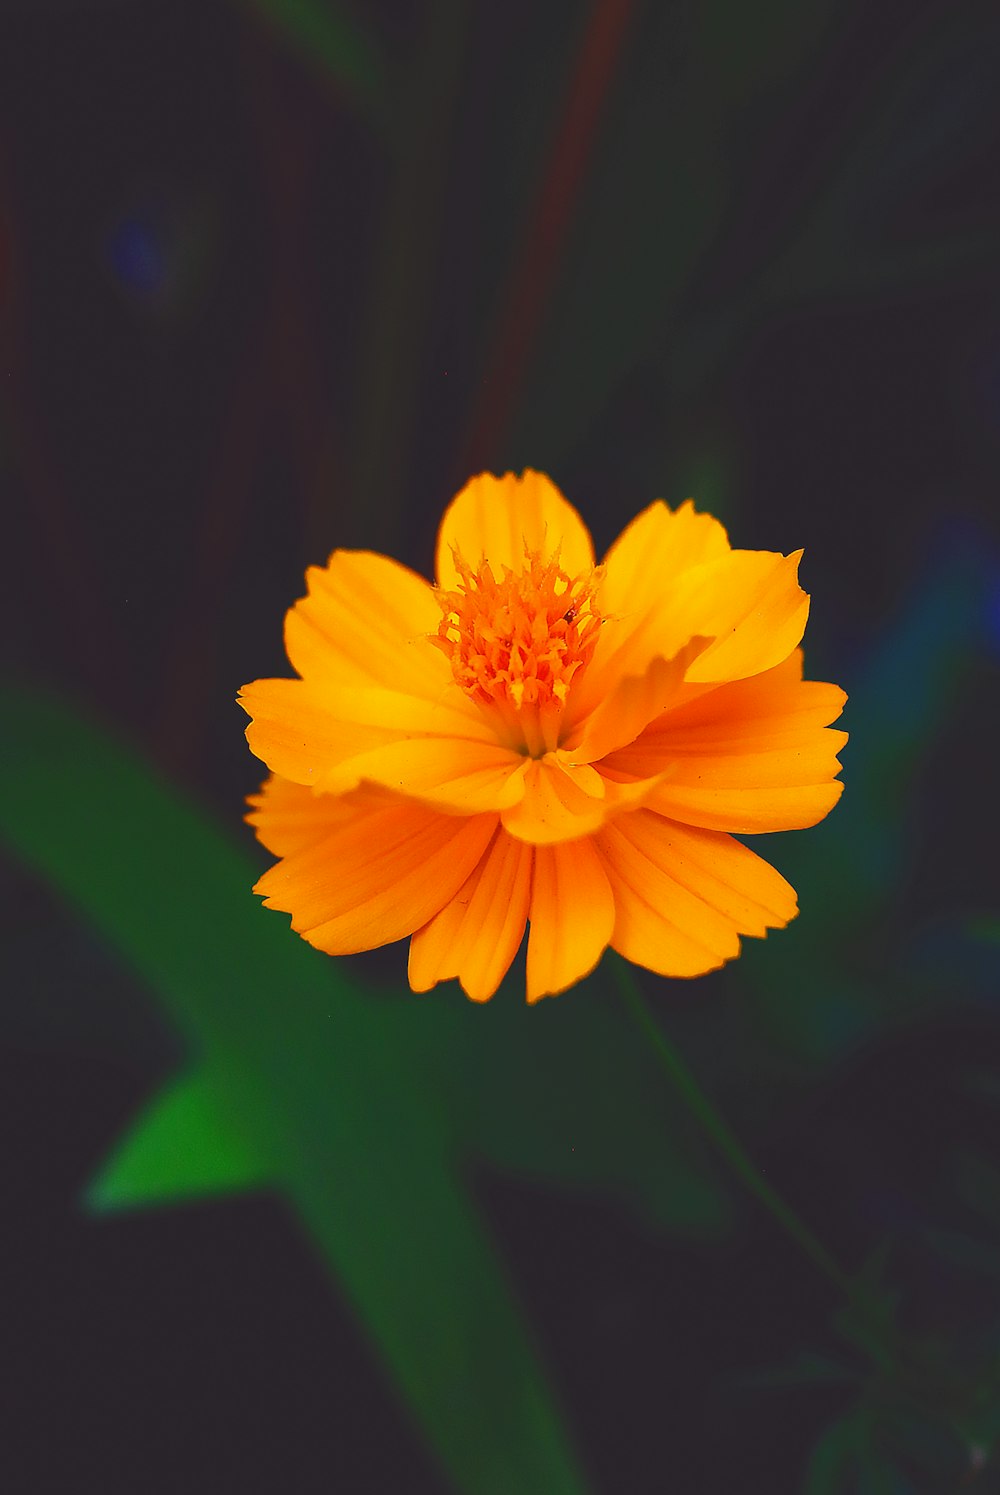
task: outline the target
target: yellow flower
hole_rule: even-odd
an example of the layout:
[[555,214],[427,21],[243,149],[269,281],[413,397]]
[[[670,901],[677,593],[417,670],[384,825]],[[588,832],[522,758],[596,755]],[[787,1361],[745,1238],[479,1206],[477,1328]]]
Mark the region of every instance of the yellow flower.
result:
[[241,691],[250,748],[272,770],[248,816],[263,844],[280,859],[255,885],[268,907],[291,913],[293,930],[331,955],[361,952],[410,935],[409,980],[417,992],[454,976],[478,1002],[492,997],[520,946],[527,922],[527,1000],[568,989],[594,968],[607,946],[656,973],[690,978],[739,954],[739,938],[784,926],[797,912],[795,892],[779,873],[731,835],[808,827],[823,819],[840,795],[838,752],[847,734],[827,729],[847,699],[835,685],[803,680],[800,644],[810,603],[796,581],[799,556],[732,549],[719,521],[685,503],[676,511],[655,502],[628,525],[599,566],[584,522],[546,476],[529,472],[473,478],[445,511],[438,538],[436,587],[387,556],[340,550],[307,574],[308,594],[286,614],[285,644],[298,679],[258,680]]

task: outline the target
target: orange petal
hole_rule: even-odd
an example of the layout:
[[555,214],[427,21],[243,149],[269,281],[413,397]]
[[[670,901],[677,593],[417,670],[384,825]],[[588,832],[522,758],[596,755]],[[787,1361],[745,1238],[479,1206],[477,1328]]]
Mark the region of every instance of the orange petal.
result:
[[696,658],[686,674],[691,682],[715,682],[745,678],[773,667],[789,656],[800,642],[808,618],[809,598],[798,584],[797,573],[802,551],[786,557],[770,552],[736,551],[686,578],[685,599],[692,612],[705,608],[705,621],[692,631],[715,635],[715,642]]
[[[671,779],[658,787],[646,802],[659,812],[692,825],[749,834],[808,828],[821,822],[838,801],[845,786],[839,781],[799,786],[745,787],[727,785],[714,787],[676,783]],[[748,762],[745,768],[749,774],[753,766]]]
[[550,755],[541,760],[528,760],[526,764],[523,795],[517,804],[502,811],[502,821],[505,829],[520,840],[541,844],[580,838],[602,824],[606,814],[602,801],[589,795],[575,780],[572,774]]
[[524,792],[517,802],[502,810],[503,826],[517,838],[536,845],[550,844],[579,839],[593,832],[619,811],[643,802],[656,788],[658,777],[640,781],[626,779],[620,782],[610,779],[587,763],[575,764],[560,749],[538,760],[524,760]]
[[290,913],[293,929],[318,948],[334,955],[372,949],[408,935],[428,922],[454,896],[478,862],[496,829],[496,816],[452,817],[418,805],[396,802],[375,809],[365,804],[318,842],[287,856],[260,878],[254,890],[264,896],[266,906]]
[[456,589],[461,579],[452,559],[455,548],[473,569],[486,559],[499,579],[503,565],[518,573],[522,568],[526,549],[550,559],[558,550],[561,566],[572,576],[592,569],[595,559],[590,535],[580,516],[546,475],[527,469],[519,477],[510,471],[500,478],[487,472],[471,479],[446,509],[439,531],[436,558],[436,575],[441,588]]
[[631,745],[609,756],[602,769],[643,778],[668,770],[647,801],[650,808],[693,825],[745,833],[802,828],[822,819],[839,797],[843,786],[833,781],[840,768],[837,754],[848,739],[845,733],[825,728],[840,715],[846,696],[836,685],[801,680],[801,653],[797,651],[779,667],[749,679],[725,684],[661,716]]
[[385,804],[384,796],[377,791],[360,789],[349,795],[318,794],[307,787],[271,774],[257,794],[248,796],[247,803],[252,807],[244,819],[254,827],[257,837],[267,849],[277,856],[289,855],[321,840],[334,829],[354,819],[362,808],[372,808]]
[[603,563],[604,574],[597,598],[599,611],[607,617],[635,618],[661,601],[665,589],[686,570],[726,555],[731,550],[724,527],[709,514],[696,512],[692,500],[686,500],[675,513],[661,501],[655,502],[633,520],[609,549]]
[[[647,725],[685,694],[684,677],[690,663],[710,640],[698,637],[692,640],[671,659],[653,658],[642,675],[622,677],[595,708],[565,740],[563,750],[575,762],[595,762],[625,744],[632,744]],[[654,772],[662,772],[662,764]]]
[[360,686],[378,684],[436,700],[451,677],[446,660],[427,640],[441,621],[441,611],[429,582],[390,558],[369,552],[335,551],[324,568],[310,567],[306,574],[308,593],[285,616],[285,644],[291,664],[303,678]]
[[614,893],[616,913],[612,944],[627,959],[666,976],[691,977],[716,968],[739,953],[739,934],[763,935],[767,928],[783,927],[797,912],[794,890],[772,867],[729,836],[678,826],[642,808],[606,826],[595,839]]
[[530,928],[527,956],[527,999],[531,1004],[546,995],[561,992],[585,977],[596,965],[612,937],[616,910],[608,877],[591,841],[581,841],[536,847],[529,918]]
[[654,658],[670,659],[696,634],[709,631],[692,625],[689,606],[675,607],[674,600],[678,582],[690,571],[730,555],[729,541],[721,524],[710,515],[697,512],[689,499],[675,512],[658,500],[635,518],[612,545],[604,558],[595,606],[604,621],[593,660],[571,690],[566,713],[567,737],[602,702],[624,676],[641,678]]
[[808,612],[808,597],[797,585],[796,572],[801,553],[788,557],[769,552],[729,551],[713,560],[695,565],[675,575],[668,585],[659,587],[651,603],[616,615],[607,612],[591,663],[570,692],[566,716],[571,729],[593,713],[624,676],[642,677],[655,657],[670,659],[697,637],[713,640],[693,656],[685,674],[685,692],[692,696],[703,685],[758,674],[785,659],[801,639]]
[[365,728],[342,720],[330,710],[327,690],[315,681],[280,679],[257,680],[243,687],[237,700],[252,719],[245,732],[251,751],[280,776],[311,787],[329,789],[332,771],[347,758],[398,737],[399,731],[376,725]]
[[411,937],[409,959],[409,982],[414,991],[427,991],[439,981],[457,977],[467,995],[475,1001],[486,1001],[493,995],[510,966],[524,935],[530,895],[533,849],[500,830],[464,885],[437,915]]
[[251,750],[277,774],[325,793],[344,793],[369,780],[399,793],[425,798],[465,813],[499,809],[514,802],[522,793],[524,758],[511,749],[498,746],[482,717],[458,690],[448,691],[444,700],[430,701],[377,688],[352,688],[319,684],[314,680],[275,680],[256,681],[241,690],[239,702],[253,719],[246,733]]

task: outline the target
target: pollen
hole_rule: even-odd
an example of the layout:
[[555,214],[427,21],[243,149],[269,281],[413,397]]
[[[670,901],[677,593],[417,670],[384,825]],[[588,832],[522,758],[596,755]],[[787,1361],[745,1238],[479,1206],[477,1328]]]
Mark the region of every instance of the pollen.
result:
[[503,565],[501,577],[496,577],[487,559],[474,569],[455,551],[454,562],[460,578],[457,590],[437,592],[444,617],[431,641],[446,654],[457,685],[504,727],[504,737],[522,751],[536,757],[558,746],[559,726],[571,685],[593,656],[602,620],[593,603],[601,572],[596,568],[574,578],[560,566],[558,554],[548,560],[526,548],[523,565],[517,572]]

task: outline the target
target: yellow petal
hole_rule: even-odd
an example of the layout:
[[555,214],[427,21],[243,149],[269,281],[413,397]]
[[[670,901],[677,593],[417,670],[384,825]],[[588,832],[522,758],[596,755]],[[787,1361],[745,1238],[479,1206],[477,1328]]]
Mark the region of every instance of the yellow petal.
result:
[[615,908],[608,877],[591,841],[583,840],[536,848],[529,917],[530,927],[527,956],[527,999],[531,1004],[546,995],[561,992],[585,977],[596,965],[611,938],[615,920]]
[[823,820],[840,798],[844,785],[838,781],[803,786],[741,787],[700,787],[664,781],[648,799],[648,804],[659,812],[692,825],[749,834],[808,828]]
[[616,614],[607,612],[591,663],[571,689],[566,716],[570,731],[596,710],[624,676],[642,677],[654,658],[670,659],[697,637],[713,640],[693,656],[685,672],[685,693],[697,696],[701,685],[753,675],[774,666],[789,655],[802,637],[808,612],[808,597],[798,586],[796,575],[801,552],[789,557],[769,552],[729,551],[715,559],[694,565],[674,576],[668,585],[658,587],[651,603]]
[[330,710],[326,688],[314,681],[279,679],[258,680],[243,687],[237,700],[252,719],[245,732],[251,751],[279,776],[314,788],[329,789],[332,770],[347,758],[398,737],[398,731],[374,724],[364,729],[356,723],[343,722]]
[[324,568],[310,567],[306,574],[308,593],[285,616],[285,644],[291,664],[303,678],[353,685],[379,685],[436,700],[451,677],[440,651],[430,645],[426,636],[436,631],[442,614],[429,582],[390,558],[369,552],[335,551]]
[[502,810],[502,823],[513,836],[536,845],[548,845],[581,838],[592,833],[615,814],[642,802],[654,792],[659,779],[614,781],[587,764],[575,764],[560,750],[537,760],[524,760],[523,794],[516,803]]
[[664,713],[631,745],[610,755],[602,766],[605,771],[646,778],[660,771],[665,775],[646,801],[650,808],[693,825],[745,833],[800,828],[817,823],[837,801],[843,786],[833,781],[841,766],[836,755],[848,739],[845,733],[825,728],[840,715],[846,696],[836,685],[801,680],[801,653],[797,651],[781,665],[761,675],[717,687],[695,701]]
[[394,802],[379,808],[359,806],[355,814],[316,843],[285,857],[259,880],[254,890],[264,896],[266,906],[292,914],[292,928],[316,947],[335,955],[371,949],[401,938],[426,924],[457,892],[480,859],[496,829],[496,816],[452,817],[421,806]]
[[257,837],[267,849],[277,856],[289,855],[319,841],[336,828],[354,819],[362,808],[371,809],[384,803],[384,796],[377,791],[361,789],[350,795],[339,796],[317,793],[307,787],[271,774],[257,794],[247,797],[251,809],[244,819],[254,827]]
[[475,1001],[486,1001],[494,994],[516,954],[524,934],[530,897],[533,850],[498,829],[488,850],[458,892],[432,920],[412,936],[409,957],[409,982],[414,991],[426,991],[440,981],[457,977],[467,995]]
[[[622,677],[598,704],[566,738],[562,751],[576,762],[595,762],[638,738],[648,724],[685,695],[684,676],[690,663],[709,641],[702,638],[696,638],[683,647],[672,659],[652,658],[642,675]],[[653,771],[662,772],[662,765]]]
[[803,635],[809,611],[809,598],[798,585],[797,573],[802,551],[786,557],[768,552],[736,551],[704,568],[702,574],[686,577],[685,598],[693,612],[705,605],[705,622],[693,631],[715,635],[715,642],[696,658],[686,674],[691,682],[714,682],[739,679],[758,674],[780,663],[797,647]]
[[628,959],[660,974],[679,977],[699,976],[739,954],[739,934],[762,935],[767,928],[783,927],[797,912],[794,891],[772,867],[729,836],[691,830],[641,809],[610,824],[594,839],[615,895],[616,918],[611,945]]
[[489,744],[464,743],[443,739],[394,743],[363,755],[345,767],[361,782],[378,784],[450,813],[465,814],[505,810],[524,794],[525,759],[510,750]]
[[546,475],[527,469],[519,476],[509,472],[500,477],[486,472],[472,479],[451,502],[442,519],[437,543],[436,572],[440,587],[455,590],[461,579],[452,559],[455,548],[473,569],[486,559],[499,580],[503,565],[518,573],[522,568],[526,549],[549,559],[558,551],[562,568],[572,576],[593,568],[595,558],[589,532],[578,514]]
[[377,688],[347,688],[303,680],[257,680],[241,690],[239,702],[253,719],[246,733],[251,750],[281,776],[325,793],[344,794],[365,780],[466,813],[504,808],[522,795],[524,758],[511,749],[496,745],[491,730],[461,692],[451,689],[442,700],[430,701]]
[[598,594],[598,607],[603,615],[625,619],[637,617],[660,602],[664,592],[683,571],[727,555],[730,548],[725,528],[710,515],[696,511],[689,499],[674,513],[661,501],[655,502],[633,520],[609,549],[603,564],[604,575]]

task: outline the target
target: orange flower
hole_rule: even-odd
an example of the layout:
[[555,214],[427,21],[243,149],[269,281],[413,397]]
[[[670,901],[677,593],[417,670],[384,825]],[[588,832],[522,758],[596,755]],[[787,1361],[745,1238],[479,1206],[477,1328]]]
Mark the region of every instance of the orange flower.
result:
[[546,476],[532,472],[474,478],[451,503],[439,528],[436,587],[386,556],[335,550],[327,565],[307,572],[308,594],[286,614],[285,644],[298,679],[260,680],[242,690],[250,748],[272,770],[248,816],[265,846],[281,859],[255,885],[268,907],[291,913],[293,929],[326,953],[347,955],[410,936],[409,980],[417,992],[455,976],[475,1001],[493,996],[528,926],[527,1000],[568,989],[594,968],[608,944],[636,963],[668,976],[698,976],[739,954],[739,938],[784,926],[798,912],[794,890],[775,870],[731,835],[808,827],[825,817],[840,795],[837,754],[847,734],[827,729],[846,701],[839,687],[802,679],[801,640],[810,604],[796,576],[799,556],[732,549],[722,525],[687,502],[674,512],[658,501],[634,519],[598,566],[582,519]]

